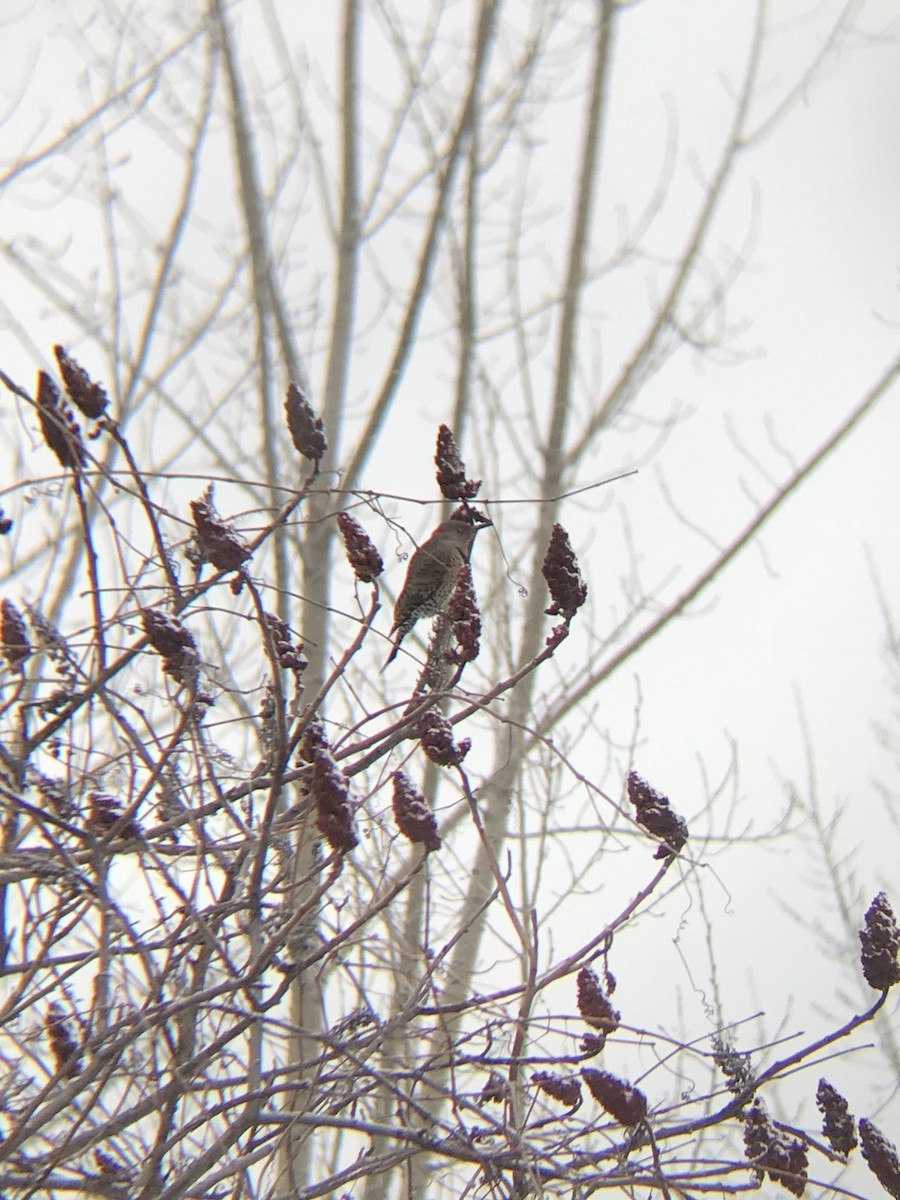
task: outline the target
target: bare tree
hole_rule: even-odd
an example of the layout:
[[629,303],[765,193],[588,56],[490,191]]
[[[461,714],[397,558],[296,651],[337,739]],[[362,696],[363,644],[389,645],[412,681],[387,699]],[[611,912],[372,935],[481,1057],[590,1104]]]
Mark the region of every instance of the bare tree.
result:
[[[637,5],[343,3],[298,36],[296,12],[271,0],[241,9],[214,0],[205,8],[154,6],[143,16],[101,7],[77,46],[89,95],[5,170],[0,187],[24,204],[35,187],[54,197],[54,220],[1,247],[23,302],[4,302],[22,354],[42,370],[34,392],[7,363],[2,379],[22,418],[9,457],[3,622],[4,920],[4,1191],[170,1197],[455,1194],[477,1187],[504,1195],[646,1188],[666,1196],[738,1190],[765,1174],[800,1195],[814,1154],[832,1170],[852,1151],[848,1136],[814,1135],[813,1091],[796,1122],[765,1112],[776,1083],[875,1016],[892,985],[897,943],[887,900],[869,908],[863,972],[881,995],[790,1050],[753,1044],[714,1001],[703,1026],[671,1032],[676,1010],[654,994],[640,1015],[613,1007],[614,971],[647,990],[638,965],[613,963],[616,939],[647,936],[642,917],[683,896],[703,904],[703,868],[728,840],[752,841],[714,810],[715,786],[689,821],[638,773],[637,735],[617,752],[595,698],[710,586],[897,380],[900,357],[856,397],[844,419],[681,589],[646,588],[626,546],[620,594],[603,610],[595,598],[612,576],[574,552],[596,520],[595,451],[604,437],[647,453],[640,405],[683,350],[727,346],[726,301],[743,253],[715,254],[712,240],[735,174],[824,63],[820,55],[773,100],[761,87],[768,29],[759,5],[741,76],[727,90],[728,127],[660,264],[651,248],[679,152],[674,139],[643,209],[605,173],[604,148],[616,129],[617,46]],[[440,610],[431,643],[419,622],[386,673],[381,560],[438,525],[454,504],[493,521]],[[653,283],[653,301],[607,339],[602,314],[623,272]],[[52,364],[23,317],[38,299],[66,347]],[[548,130],[561,130],[547,212],[535,190]],[[889,1191],[896,1160],[867,1124],[866,1160]],[[424,426],[438,435],[438,487],[409,449]],[[70,239],[75,201],[87,200],[99,232]],[[55,460],[48,473],[25,436],[39,425]],[[837,16],[824,47],[840,37],[853,6]],[[585,738],[596,744],[589,770],[576,750]],[[625,205],[615,234],[599,219]],[[843,1110],[823,1092],[832,1127]],[[789,820],[753,837],[776,841]]]

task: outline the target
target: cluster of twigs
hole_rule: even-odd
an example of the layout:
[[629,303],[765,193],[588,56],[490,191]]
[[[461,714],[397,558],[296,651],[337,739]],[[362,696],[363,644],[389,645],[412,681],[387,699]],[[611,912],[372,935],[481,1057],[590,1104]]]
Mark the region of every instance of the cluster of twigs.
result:
[[[566,531],[555,525],[543,567],[554,626],[539,657],[477,696],[455,691],[463,667],[477,652],[477,608],[470,589],[448,614],[462,653],[448,652],[443,686],[341,724],[329,718],[330,696],[353,681],[379,606],[380,553],[361,522],[337,502],[334,517],[357,589],[370,589],[357,630],[314,695],[304,693],[307,648],[288,620],[267,610],[257,561],[318,486],[326,433],[305,396],[291,385],[286,400],[286,426],[308,472],[294,497],[253,532],[217,514],[211,487],[176,515],[157,503],[100,386],[57,347],[66,400],[49,374],[41,372],[34,409],[75,499],[89,617],[59,629],[39,605],[3,596],[0,608],[0,801],[0,956],[4,978],[0,1015],[0,1189],[5,1196],[86,1193],[118,1199],[335,1194],[414,1162],[443,1173],[455,1195],[471,1180],[501,1196],[647,1188],[667,1196],[738,1190],[766,1175],[799,1196],[810,1174],[809,1153],[840,1163],[855,1149],[857,1128],[844,1099],[824,1080],[818,1089],[825,1138],[784,1127],[770,1116],[761,1095],[784,1075],[873,1017],[898,977],[898,933],[886,897],[875,899],[863,930],[862,970],[880,997],[870,1009],[782,1060],[755,1067],[717,1032],[701,1044],[668,1044],[712,1080],[707,1092],[672,1099],[659,1078],[625,1079],[601,1058],[618,1039],[645,1035],[614,1008],[607,960],[613,936],[653,895],[688,843],[688,827],[664,795],[633,773],[626,784],[638,829],[658,858],[627,908],[598,922],[575,951],[518,979],[501,969],[460,1005],[443,1002],[442,967],[460,935],[448,905],[428,931],[406,929],[408,893],[437,883],[448,840],[491,842],[479,816],[476,780],[466,767],[473,741],[458,730],[554,654],[587,594]],[[112,512],[94,501],[93,480],[110,465],[91,450],[107,440],[128,464],[117,484],[145,521],[145,536],[123,538]],[[444,495],[468,507],[478,493],[445,426],[438,434],[438,481]],[[865,1118],[858,1132],[867,1163],[890,1195],[900,1195],[900,1169],[891,1143]],[[492,855],[495,920],[532,949],[535,940],[510,895],[508,872]],[[287,1128],[306,1137],[316,1157],[316,1181],[289,1191],[284,1151]],[[425,764],[442,773],[460,802],[440,813],[416,778]],[[701,1162],[689,1147],[713,1128],[733,1129],[731,1149]],[[236,680],[252,662],[257,691],[227,688],[210,664],[215,647]],[[298,992],[313,987],[318,999],[316,1028],[299,1021]],[[71,406],[92,426],[85,436]],[[2,532],[15,537],[15,513]]]

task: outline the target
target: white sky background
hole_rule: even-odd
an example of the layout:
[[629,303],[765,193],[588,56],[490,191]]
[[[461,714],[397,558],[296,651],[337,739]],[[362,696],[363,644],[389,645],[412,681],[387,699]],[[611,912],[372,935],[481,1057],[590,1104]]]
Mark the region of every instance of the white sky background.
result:
[[[653,451],[646,426],[603,440],[594,464],[597,480],[636,464],[640,475],[572,504],[564,518],[590,574],[598,639],[622,616],[620,537],[627,518],[645,586],[674,594],[712,554],[711,542],[674,522],[658,491],[662,476],[683,515],[721,545],[733,535],[760,502],[823,441],[897,353],[900,322],[900,19],[891,0],[862,5],[856,25],[872,36],[842,43],[765,146],[747,156],[712,238],[725,262],[751,231],[745,270],[728,303],[728,351],[704,358],[688,352],[648,386],[637,407],[649,424],[681,419]],[[785,805],[785,779],[808,786],[797,699],[807,714],[821,805],[846,807],[846,851],[855,848],[868,899],[884,886],[900,912],[896,829],[883,815],[873,779],[897,791],[896,767],[879,747],[871,724],[897,713],[887,685],[883,624],[869,563],[874,563],[886,600],[900,621],[900,561],[898,555],[900,400],[895,390],[789,504],[693,611],[642,657],[640,681],[627,667],[599,693],[603,715],[627,739],[640,696],[640,771],[689,817],[704,800],[703,772],[716,782],[728,766],[732,738],[738,746],[740,810],[768,828]],[[645,0],[622,23],[613,101],[627,115],[604,150],[602,171],[619,182],[633,212],[652,195],[675,113],[678,163],[672,193],[687,202],[723,133],[724,97],[744,61],[751,6],[714,0]],[[816,1004],[849,1015],[860,994],[832,1005],[833,967],[778,910],[782,891],[807,911],[818,884],[809,863],[751,847],[718,861],[723,888],[714,917],[726,972],[726,1010],[735,1020],[761,1007],[792,1028],[816,1029]],[[58,128],[78,86],[79,61],[55,30],[68,26],[54,4],[5,1],[4,59],[13,65],[1,98],[16,110],[0,134],[0,170],[22,151],[24,130],[40,145]],[[434,426],[447,415],[452,382],[423,349],[410,368],[406,386],[417,411],[409,420],[402,459],[372,462],[366,483],[373,488],[431,496]],[[41,353],[69,335],[57,313],[33,301],[0,258],[0,303],[13,311],[20,328],[0,328],[0,368],[29,387]],[[763,73],[774,101],[812,53],[839,5],[774,1],[771,20],[779,28]],[[0,193],[0,240],[12,244],[49,219],[59,234],[83,241],[85,262],[103,245],[95,214],[81,200],[43,214],[40,193]],[[320,6],[298,5],[296,41],[331,80],[338,49]],[[597,373],[615,353],[615,330],[646,311],[652,296],[630,287],[608,315],[609,342],[597,349]],[[249,84],[267,51],[247,5],[241,52]],[[144,204],[168,179],[149,165],[152,147],[130,147]],[[650,240],[655,252],[671,254],[678,204],[664,215]],[[610,252],[618,213],[602,204],[594,252]],[[567,220],[549,218],[538,234],[549,254],[568,237]],[[608,751],[582,739],[572,758],[586,774]],[[355,366],[356,394],[365,405],[364,375],[379,353],[369,348]],[[699,1005],[675,952],[666,976]],[[580,137],[581,103],[576,99],[572,127],[545,131],[549,140]],[[534,196],[552,211],[554,175],[548,170]],[[659,936],[670,947],[683,917],[691,930],[691,916],[678,911]],[[900,1141],[896,1103],[884,1131]],[[13,417],[6,399],[0,406],[0,434]],[[412,514],[408,524],[419,533],[428,519]],[[142,5],[143,19],[152,24],[155,5]],[[797,977],[797,956],[806,964],[807,980]],[[605,588],[606,559],[617,573]]]
[[[641,769],[690,809],[690,795],[701,794],[699,760],[714,781],[726,770],[731,737],[737,742],[740,793],[760,829],[784,801],[785,778],[805,794],[809,782],[797,700],[808,722],[820,802],[827,817],[838,807],[846,809],[839,852],[854,852],[864,891],[897,894],[897,835],[871,782],[877,777],[896,795],[896,773],[872,732],[873,717],[890,724],[896,707],[886,688],[885,632],[867,554],[895,615],[900,584],[896,455],[900,439],[900,400],[894,392],[764,531],[760,542],[642,662]],[[627,510],[648,579],[658,579],[674,559],[669,534],[653,539],[658,514],[632,499],[661,471],[683,514],[714,537],[726,542],[741,511],[748,520],[753,506],[736,497],[734,471],[756,500],[772,491],[750,457],[736,465],[729,430],[777,482],[821,443],[897,352],[900,313],[900,148],[894,124],[900,98],[900,49],[895,15],[884,5],[866,7],[863,28],[891,36],[842,50],[826,67],[764,149],[752,156],[727,208],[742,231],[751,187],[760,196],[759,228],[746,270],[728,305],[732,321],[749,323],[737,343],[747,357],[718,371],[707,361],[685,370],[674,398],[690,412],[638,479],[618,486],[617,503]],[[780,915],[779,896],[796,905],[802,883],[808,923],[832,921],[827,882],[796,854],[752,849],[719,862],[725,895],[715,911],[717,952],[736,969],[725,982],[726,1009],[787,1014],[786,1029],[822,1030],[819,1013],[859,1003],[858,989],[836,1002],[834,965],[807,941],[801,926]],[[691,125],[679,98],[680,126],[692,140],[704,122],[701,102]],[[690,56],[699,24],[684,20],[677,46]],[[861,1107],[868,1098],[866,1075],[847,1090]],[[798,30],[814,25],[785,22],[785,40],[796,53]],[[638,687],[617,681],[622,704],[633,703]],[[842,1079],[840,1064],[828,1064],[829,1078]],[[684,548],[701,545],[686,532]],[[771,72],[774,92],[784,74]],[[798,60],[787,54],[786,74]]]

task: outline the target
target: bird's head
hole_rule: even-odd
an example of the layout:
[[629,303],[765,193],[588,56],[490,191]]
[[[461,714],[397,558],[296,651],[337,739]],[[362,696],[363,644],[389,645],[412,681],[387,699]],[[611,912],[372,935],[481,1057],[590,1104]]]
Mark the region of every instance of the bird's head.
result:
[[461,526],[465,527],[470,533],[470,538],[482,528],[492,527],[493,523],[487,515],[466,505],[460,505],[453,512],[447,521],[442,524],[441,528],[455,531]]

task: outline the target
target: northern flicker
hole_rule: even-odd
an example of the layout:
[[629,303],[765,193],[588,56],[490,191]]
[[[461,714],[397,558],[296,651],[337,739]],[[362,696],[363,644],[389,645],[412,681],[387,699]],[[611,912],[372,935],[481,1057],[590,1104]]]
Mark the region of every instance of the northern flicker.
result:
[[384,665],[389,665],[397,655],[401,642],[421,617],[435,617],[444,611],[457,585],[460,568],[468,562],[474,537],[480,529],[490,524],[484,517],[480,523],[471,523],[464,519],[451,518],[441,524],[413,554],[409,563],[404,585],[396,601],[391,636],[396,635],[392,650]]

